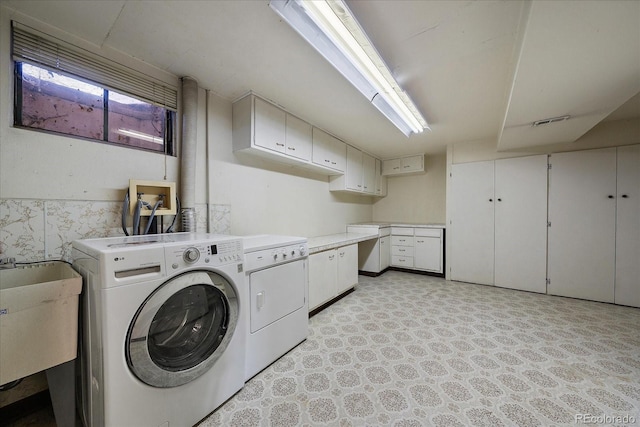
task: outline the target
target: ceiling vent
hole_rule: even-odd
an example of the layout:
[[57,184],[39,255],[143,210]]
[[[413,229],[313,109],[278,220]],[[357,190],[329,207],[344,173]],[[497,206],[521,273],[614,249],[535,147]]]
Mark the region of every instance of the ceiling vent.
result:
[[567,115],[563,116],[544,119],[533,122],[532,125],[534,127],[538,127],[538,126],[550,124],[556,122],[564,121],[568,120],[571,116],[570,115]]

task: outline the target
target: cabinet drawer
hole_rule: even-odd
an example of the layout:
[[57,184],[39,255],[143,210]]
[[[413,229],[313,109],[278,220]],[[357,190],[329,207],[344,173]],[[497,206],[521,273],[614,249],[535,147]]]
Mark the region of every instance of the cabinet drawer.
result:
[[392,235],[391,238],[391,244],[395,246],[414,246],[414,240],[413,236],[400,236]]
[[392,246],[392,255],[394,256],[398,256],[413,257],[414,255],[414,247],[410,246],[394,246],[396,245]]
[[414,229],[411,227],[391,227],[391,233],[392,235],[413,236],[414,234]]
[[392,256],[392,260],[391,264],[394,266],[410,268],[414,268],[414,261],[413,257],[409,256]]
[[438,238],[442,236],[442,229],[430,228],[416,228],[415,231],[415,236],[428,237],[438,237]]

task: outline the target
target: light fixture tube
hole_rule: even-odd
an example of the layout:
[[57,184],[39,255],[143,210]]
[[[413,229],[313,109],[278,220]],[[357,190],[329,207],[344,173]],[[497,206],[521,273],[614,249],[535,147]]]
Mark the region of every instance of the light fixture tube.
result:
[[428,125],[406,93],[402,90],[358,23],[342,0],[270,0],[270,6],[324,57],[379,110],[406,135],[422,132]]

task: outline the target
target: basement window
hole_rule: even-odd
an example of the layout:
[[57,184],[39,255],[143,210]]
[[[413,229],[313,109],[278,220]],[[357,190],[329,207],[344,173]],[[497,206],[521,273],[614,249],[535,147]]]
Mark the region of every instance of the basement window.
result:
[[12,30],[12,51],[15,64],[15,76],[14,125],[18,127],[89,139],[127,147],[174,155],[174,134],[177,105],[177,89],[140,73],[14,22]]

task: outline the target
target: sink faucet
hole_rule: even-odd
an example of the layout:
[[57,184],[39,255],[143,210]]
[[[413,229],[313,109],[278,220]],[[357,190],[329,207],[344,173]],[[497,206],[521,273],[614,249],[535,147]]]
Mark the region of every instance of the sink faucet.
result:
[[0,258],[0,269],[7,269],[16,268],[16,262],[15,258],[11,257],[7,257],[3,258]]

